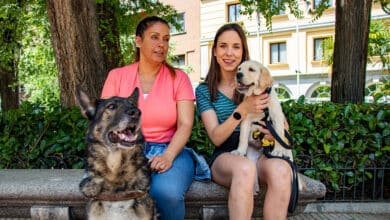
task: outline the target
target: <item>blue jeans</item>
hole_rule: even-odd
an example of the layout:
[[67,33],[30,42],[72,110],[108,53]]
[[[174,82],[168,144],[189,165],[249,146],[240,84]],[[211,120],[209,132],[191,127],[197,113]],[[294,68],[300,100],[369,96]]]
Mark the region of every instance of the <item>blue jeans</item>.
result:
[[[151,178],[152,178],[150,192],[151,196],[156,202],[157,209],[159,214],[159,219],[164,220],[183,220],[185,215],[185,205],[184,201],[185,195],[189,188],[194,178],[194,162],[190,154],[185,150],[183,150],[174,160],[171,168],[167,171],[163,173],[159,173],[153,172]],[[164,151],[168,144],[152,143],[145,143],[145,155],[148,157],[158,155]],[[148,153],[153,153],[153,155],[148,155]]]

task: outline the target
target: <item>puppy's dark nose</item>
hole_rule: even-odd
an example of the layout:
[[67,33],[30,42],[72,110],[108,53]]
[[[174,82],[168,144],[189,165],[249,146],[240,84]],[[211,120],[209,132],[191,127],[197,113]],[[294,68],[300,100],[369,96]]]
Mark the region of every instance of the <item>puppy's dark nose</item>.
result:
[[237,80],[241,80],[243,77],[243,73],[241,72],[237,72],[236,77]]

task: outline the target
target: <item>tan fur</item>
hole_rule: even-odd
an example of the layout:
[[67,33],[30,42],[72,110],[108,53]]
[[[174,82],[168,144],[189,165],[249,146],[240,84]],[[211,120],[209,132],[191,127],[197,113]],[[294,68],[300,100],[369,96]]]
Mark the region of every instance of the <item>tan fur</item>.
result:
[[[237,88],[239,92],[245,94],[245,96],[258,95],[262,94],[268,87],[272,86],[273,80],[269,70],[260,63],[254,60],[250,60],[242,63],[238,68],[236,80]],[[239,145],[236,151],[232,151],[232,154],[246,156],[254,161],[259,156],[259,152],[257,149],[253,150],[249,150],[251,147],[250,143],[254,127],[253,122],[259,121],[264,118],[265,114],[263,113],[249,113],[241,123]],[[277,132],[280,137],[284,137],[284,127],[285,117],[276,93],[273,88],[270,93],[271,98],[268,107],[271,120],[276,132]],[[278,156],[288,156],[292,161],[293,159],[292,151],[283,147],[281,144],[276,141],[272,154]],[[299,189],[302,190],[302,185],[299,183]]]
[[90,120],[90,124],[87,132],[87,144],[88,150],[87,165],[88,177],[84,178],[80,183],[80,191],[91,200],[87,206],[88,219],[92,220],[131,219],[140,219],[144,220],[157,219],[157,215],[154,202],[148,193],[150,185],[150,170],[143,152],[144,148],[144,139],[141,131],[140,118],[140,111],[137,107],[138,95],[137,88],[129,98],[113,97],[96,102],[91,99],[78,87],[77,94],[77,100],[84,116]]

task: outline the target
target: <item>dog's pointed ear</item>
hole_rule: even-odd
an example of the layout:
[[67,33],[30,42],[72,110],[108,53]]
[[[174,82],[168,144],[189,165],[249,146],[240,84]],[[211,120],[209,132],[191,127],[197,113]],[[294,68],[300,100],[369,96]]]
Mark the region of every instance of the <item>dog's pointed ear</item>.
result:
[[133,93],[128,97],[128,101],[132,103],[137,106],[138,106],[139,90],[137,86],[133,91]]
[[262,90],[263,91],[267,88],[271,86],[272,86],[273,82],[272,76],[271,75],[269,71],[266,67],[262,66],[260,69],[261,73],[260,87]]
[[96,109],[96,105],[97,105],[96,99],[91,99],[83,90],[80,85],[77,85],[76,88],[76,100],[81,110],[82,115],[88,119],[90,120],[94,117]]

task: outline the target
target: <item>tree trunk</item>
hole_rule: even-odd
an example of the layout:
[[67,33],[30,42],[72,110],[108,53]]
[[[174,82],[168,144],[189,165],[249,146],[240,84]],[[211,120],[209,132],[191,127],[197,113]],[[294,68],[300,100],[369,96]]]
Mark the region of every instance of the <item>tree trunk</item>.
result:
[[99,97],[107,72],[103,54],[99,42],[99,37],[97,19],[95,5],[95,0],[60,0],[47,0],[46,4],[48,13],[52,37],[52,41],[54,49],[58,70],[60,86],[60,92],[61,106],[66,107],[76,106],[75,97],[74,99],[76,85],[81,85],[90,96]]
[[118,22],[115,15],[115,11],[119,6],[119,1],[104,1],[99,3],[98,2],[96,8],[97,14],[99,21],[99,30],[100,44],[102,48],[106,66],[106,69],[110,70],[119,66],[123,65],[123,57],[121,52],[120,41],[120,35],[118,29]]
[[1,110],[4,112],[13,109],[17,109],[19,106],[18,86],[13,87],[12,86],[12,85],[16,85],[17,79],[16,75],[15,75],[14,71],[8,71],[3,68],[0,67],[0,90],[1,106]]
[[[16,15],[11,12],[4,18],[0,18],[0,23],[2,24],[3,30],[0,31],[1,43],[2,43],[0,51],[6,52],[0,55],[4,56],[0,61],[0,87],[1,109],[4,112],[13,109],[17,109],[19,106],[19,96],[17,72],[18,54],[20,46],[17,39],[17,25],[18,23]],[[19,10],[21,7],[21,2],[14,2]],[[18,11],[17,9],[14,11]]]
[[370,20],[370,15],[372,0],[336,0],[336,23],[333,67],[332,74],[331,101],[337,103],[351,102],[354,103],[362,103],[364,99],[366,70],[369,28]]

